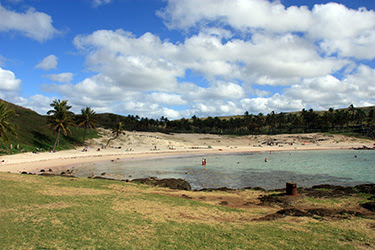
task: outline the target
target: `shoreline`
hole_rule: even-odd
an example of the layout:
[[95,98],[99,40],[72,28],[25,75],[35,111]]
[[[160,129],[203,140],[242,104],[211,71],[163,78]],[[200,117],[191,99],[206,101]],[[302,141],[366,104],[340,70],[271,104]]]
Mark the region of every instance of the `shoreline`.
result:
[[[104,149],[99,152],[94,151],[82,152],[79,150],[65,150],[53,153],[42,152],[37,154],[29,153],[25,153],[13,155],[9,155],[1,156],[1,158],[6,160],[0,164],[0,172],[20,173],[24,171],[32,173],[37,173],[42,169],[47,169],[58,170],[65,167],[73,167],[80,164],[98,163],[108,161],[134,159],[164,158],[174,156],[176,157],[181,156],[214,155],[222,154],[222,155],[253,153],[274,152],[316,151],[323,150],[356,150],[352,147],[323,147],[319,146],[311,147],[308,146],[288,148],[284,147],[268,147],[256,148],[247,148],[217,149],[199,149],[177,150],[169,150],[130,152],[117,152],[111,149]],[[19,157],[22,155],[21,160]]]
[[264,152],[299,151],[320,150],[342,150],[355,149],[364,147],[371,148],[375,147],[374,141],[354,138],[339,135],[311,134],[301,134],[295,135],[291,134],[275,135],[255,135],[237,137],[222,135],[200,134],[164,134],[156,132],[127,132],[126,135],[113,142],[112,147],[105,149],[101,149],[101,145],[110,137],[110,133],[106,130],[102,130],[103,137],[91,140],[87,151],[82,151],[83,147],[70,150],[59,151],[54,153],[45,152],[31,153],[32,152],[9,155],[0,155],[0,172],[20,173],[24,171],[33,173],[37,173],[42,169],[57,169],[69,166],[70,167],[79,164],[128,159],[137,159],[155,157],[183,156],[196,155],[223,154],[251,153]]

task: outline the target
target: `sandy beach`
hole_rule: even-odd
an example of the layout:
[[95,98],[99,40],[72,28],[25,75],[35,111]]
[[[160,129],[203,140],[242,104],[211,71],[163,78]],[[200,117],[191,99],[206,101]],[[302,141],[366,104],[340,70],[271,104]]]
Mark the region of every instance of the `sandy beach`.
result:
[[321,134],[293,134],[274,135],[270,136],[266,135],[233,136],[204,134],[170,134],[128,131],[110,144],[108,148],[103,148],[107,141],[111,137],[110,131],[100,129],[101,138],[89,140],[87,151],[83,151],[84,147],[78,147],[72,150],[66,150],[53,153],[45,152],[41,151],[36,154],[31,152],[12,155],[6,155],[0,156],[0,171],[5,172],[19,173],[23,171],[34,173],[38,173],[41,169],[56,169],[77,164],[131,158],[138,158],[160,156],[202,154],[222,154],[248,152],[275,151],[314,150],[333,150],[357,148],[365,146],[370,148],[374,147],[374,141],[355,138],[338,135],[333,136]]

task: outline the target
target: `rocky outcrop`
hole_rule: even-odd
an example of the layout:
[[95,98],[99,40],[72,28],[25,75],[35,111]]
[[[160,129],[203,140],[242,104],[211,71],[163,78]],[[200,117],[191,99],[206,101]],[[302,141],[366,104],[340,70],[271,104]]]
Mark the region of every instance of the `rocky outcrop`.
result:
[[155,177],[149,177],[145,178],[140,178],[132,180],[132,182],[136,182],[140,183],[145,184],[162,187],[167,187],[172,189],[185,190],[191,190],[191,187],[189,183],[185,180],[181,179],[169,178],[163,179],[159,179]]
[[375,184],[361,184],[363,185],[358,185],[354,187],[361,193],[375,194]]

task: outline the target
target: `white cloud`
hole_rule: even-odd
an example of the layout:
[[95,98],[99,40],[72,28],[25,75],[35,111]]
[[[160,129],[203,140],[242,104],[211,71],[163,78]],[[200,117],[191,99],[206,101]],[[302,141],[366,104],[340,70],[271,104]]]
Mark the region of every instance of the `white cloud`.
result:
[[293,6],[287,9],[278,1],[273,2],[262,0],[207,0],[203,1],[197,0],[169,0],[166,8],[156,13],[163,18],[168,27],[174,29],[187,29],[198,24],[216,22],[228,24],[239,30],[246,31],[251,28],[262,29],[266,29],[270,31],[282,32],[295,31],[303,31],[311,24],[311,13],[307,7],[297,7]]
[[[347,106],[352,103],[357,106],[375,104],[373,83],[374,69],[360,64],[352,58],[367,59],[375,58],[374,12],[365,10],[352,10],[342,5],[332,3],[323,5],[316,5],[310,10],[306,7],[293,7],[285,8],[280,1],[252,0],[209,0],[205,1],[191,0],[170,0],[166,8],[159,13],[170,28],[194,30],[184,40],[173,43],[167,40],[162,40],[156,35],[149,33],[138,36],[123,30],[99,30],[87,35],[79,35],[75,37],[74,44],[78,50],[86,56],[86,67],[93,75],[77,83],[70,83],[72,79],[71,73],[47,75],[51,80],[68,83],[66,84],[42,85],[44,91],[58,93],[77,107],[91,106],[97,111],[131,114],[156,118],[162,115],[172,119],[181,117],[226,115],[241,114],[246,110],[252,113],[263,113],[299,110],[303,108],[325,109],[330,107]],[[46,63],[44,69],[50,69],[54,63]],[[57,57],[54,61],[57,67]]]
[[60,99],[56,97],[48,97],[43,95],[37,94],[39,95],[34,95],[27,98],[26,98],[19,96],[10,100],[14,103],[23,107],[31,109],[39,113],[39,114],[46,115],[47,111],[51,110],[50,104],[56,99]]
[[170,91],[176,89],[177,85],[176,79],[184,76],[185,71],[189,69],[212,82],[217,78],[222,78],[226,80],[237,79],[250,83],[277,85],[285,85],[299,80],[303,77],[316,77],[332,73],[344,67],[349,61],[330,57],[324,58],[320,56],[315,45],[297,36],[289,34],[277,36],[254,34],[250,41],[232,39],[224,43],[220,34],[224,34],[228,40],[231,35],[223,30],[212,32],[204,32],[186,39],[183,44],[173,44],[169,42],[160,40],[157,36],[147,33],[138,38],[129,33],[122,30],[113,31],[101,30],[87,36],[77,36],[74,40],[75,46],[83,51],[90,51],[87,57],[87,64],[91,70],[103,73],[119,83],[124,87],[131,89],[140,89],[152,91]]
[[113,0],[92,0],[92,3],[94,7],[97,7],[101,5],[108,4]]
[[175,94],[163,93],[157,92],[153,92],[146,97],[147,100],[152,102],[157,103],[169,105],[185,105],[188,103],[184,100],[183,100],[181,95]]
[[1,18],[0,27],[0,32],[4,32],[13,31],[19,32],[29,38],[42,42],[46,40],[50,39],[54,36],[60,32],[54,28],[52,24],[52,18],[48,15],[44,13],[39,12],[32,8],[28,9],[25,13],[19,13],[14,11],[8,10],[1,6],[0,2],[0,20]]
[[157,115],[157,117],[159,117],[163,116],[168,118],[169,119],[176,119],[181,118],[181,113],[178,111],[171,109],[167,108],[163,108],[161,114]]
[[292,86],[285,91],[284,96],[291,99],[300,100],[305,106],[309,105],[317,109],[327,109],[331,107],[346,107],[353,103],[356,106],[366,106],[375,104],[375,85],[372,83],[375,76],[375,70],[365,65],[360,65],[356,71],[352,74],[347,76],[341,81],[333,76],[329,75],[321,77],[309,79],[305,79],[300,83]]
[[0,90],[3,91],[17,91],[20,87],[21,81],[20,79],[16,79],[15,74],[11,71],[0,68]]
[[344,57],[354,57],[360,59],[371,59],[375,58],[374,46],[375,34],[375,11],[362,8],[357,10],[350,9],[341,4],[335,3],[331,3],[316,5],[310,10],[304,6],[299,7],[293,6],[287,8],[278,1],[258,0],[208,0],[204,1],[196,0],[169,0],[166,8],[158,12],[158,15],[163,18],[167,26],[172,29],[189,29],[200,25],[204,27],[209,26],[214,22],[216,26],[222,24],[223,26],[228,25],[241,32],[246,33],[255,33],[260,30],[270,33],[281,34],[296,32],[302,33],[306,37],[313,40],[322,42],[322,47],[327,53],[332,54],[337,52]]
[[50,80],[59,82],[64,83],[70,83],[72,81],[73,77],[74,74],[72,73],[61,73],[59,74],[54,74],[46,75],[44,76],[50,79]]
[[50,55],[46,57],[40,62],[40,63],[35,66],[35,68],[40,68],[46,70],[52,69],[56,69],[57,67],[58,62],[58,58],[54,55]]
[[167,42],[162,42],[157,36],[147,33],[137,39],[129,33],[122,30],[113,31],[103,30],[99,30],[88,36],[77,36],[74,40],[75,45],[80,49],[84,50],[87,49],[92,51],[87,58],[87,64],[91,70],[105,74],[118,83],[120,87],[136,90],[163,91],[175,88],[177,84],[176,78],[184,76],[184,69],[172,61],[168,59],[168,54],[174,52],[175,46]]

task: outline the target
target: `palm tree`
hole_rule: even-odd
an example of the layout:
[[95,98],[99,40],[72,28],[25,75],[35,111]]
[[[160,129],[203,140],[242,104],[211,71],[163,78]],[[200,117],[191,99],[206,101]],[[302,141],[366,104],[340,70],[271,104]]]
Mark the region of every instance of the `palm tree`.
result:
[[348,108],[351,113],[351,122],[353,123],[355,119],[355,110],[356,110],[353,104],[351,104]]
[[59,100],[55,100],[49,105],[54,108],[46,113],[51,116],[48,117],[48,123],[51,129],[58,133],[54,144],[53,150],[54,152],[59,143],[60,134],[62,131],[65,136],[69,133],[70,135],[71,133],[69,126],[74,126],[74,122],[72,120],[71,112],[68,110],[72,107],[67,105],[67,100],[60,101],[60,98]]
[[123,132],[124,128],[123,127],[122,122],[119,122],[115,128],[111,130],[113,131],[111,132],[115,135],[114,137],[109,139],[105,147],[107,147],[109,145],[110,141],[115,140],[120,134],[124,134],[125,136],[125,132]]
[[84,131],[82,144],[84,145],[85,144],[86,130],[89,129],[96,129],[95,122],[95,111],[90,108],[91,107],[88,107],[81,109],[81,114],[82,116],[79,124],[78,125],[79,127],[83,126],[84,127]]
[[9,142],[8,141],[8,138],[6,134],[8,132],[15,135],[17,133],[15,132],[16,126],[10,123],[9,122],[9,118],[16,114],[14,110],[8,110],[7,107],[6,103],[4,101],[0,101],[0,136],[5,143]]

